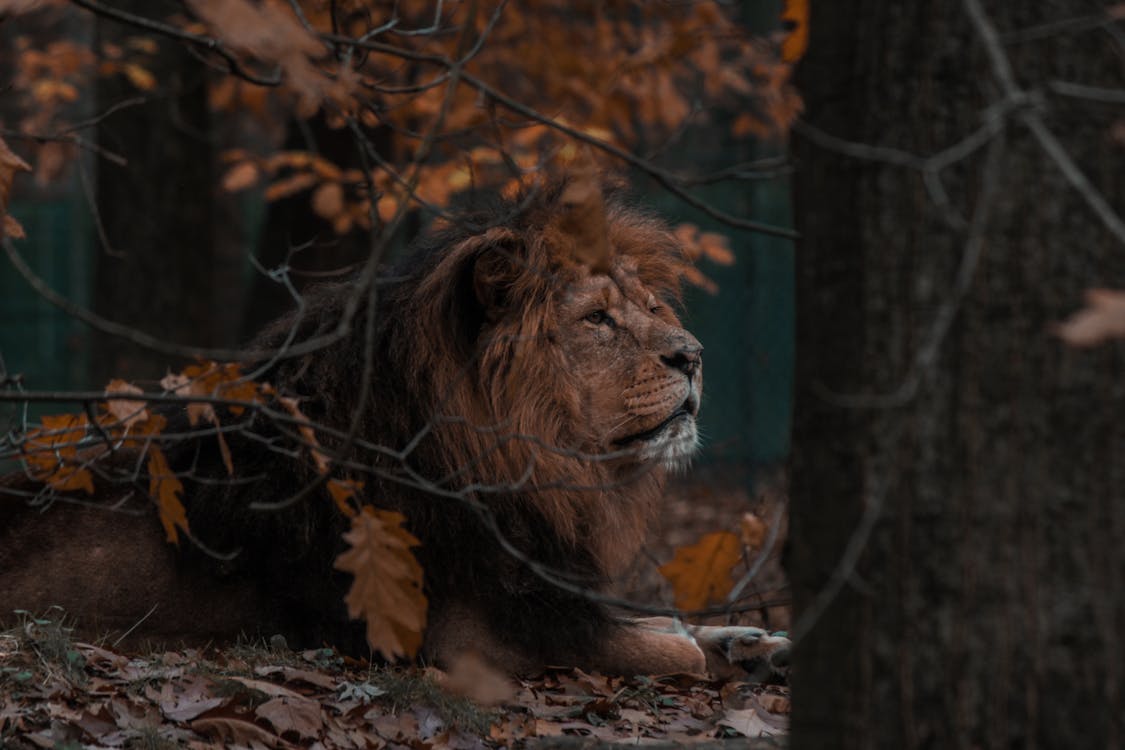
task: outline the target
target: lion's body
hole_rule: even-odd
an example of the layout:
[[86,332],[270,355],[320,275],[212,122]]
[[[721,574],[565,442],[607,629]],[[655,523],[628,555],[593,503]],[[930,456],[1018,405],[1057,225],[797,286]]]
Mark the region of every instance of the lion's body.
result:
[[[669,309],[678,292],[681,252],[662,224],[619,207],[609,206],[607,226],[613,262],[600,274],[570,260],[573,239],[561,230],[557,189],[519,212],[474,217],[432,240],[396,278],[361,292],[348,335],[322,352],[275,361],[263,377],[281,394],[299,399],[303,415],[331,429],[318,433],[321,445],[344,456],[335,471],[364,479],[364,501],[403,513],[417,538],[431,612],[423,652],[440,664],[471,648],[512,672],[529,672],[548,664],[572,664],[618,672],[703,671],[703,654],[691,639],[632,626],[572,587],[598,592],[638,553],[668,470],[693,451],[701,378],[698,342],[682,329]],[[12,523],[0,531],[0,609],[60,604],[100,626],[123,630],[159,603],[134,635],[198,640],[237,634],[284,635],[295,643],[331,642],[352,651],[362,648],[363,626],[349,621],[342,602],[350,577],[332,568],[348,523],[320,488],[284,508],[264,512],[251,505],[284,501],[319,477],[310,461],[268,449],[261,438],[281,438],[278,428],[250,419],[244,427],[255,435],[227,434],[238,475],[254,481],[227,482],[215,441],[185,443],[171,459],[185,473],[185,499],[192,535],[213,552],[240,554],[222,561],[187,544],[179,556],[163,544],[153,515],[123,517],[60,505],[43,517],[8,510]],[[278,349],[296,329],[296,341],[335,330],[356,287],[348,283],[311,290],[302,313],[276,321],[253,345],[259,352]],[[41,559],[32,538],[56,530]],[[203,617],[183,609],[216,602]]]

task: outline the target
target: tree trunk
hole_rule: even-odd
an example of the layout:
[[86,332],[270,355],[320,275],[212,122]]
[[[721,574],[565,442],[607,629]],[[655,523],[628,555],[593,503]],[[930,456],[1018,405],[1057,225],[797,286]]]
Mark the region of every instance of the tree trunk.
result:
[[[233,261],[220,259],[212,230],[214,183],[207,103],[206,67],[175,43],[162,41],[150,67],[163,88],[146,95],[146,103],[120,111],[99,122],[98,143],[129,160],[125,168],[101,160],[97,179],[97,209],[100,222],[94,290],[94,309],[105,317],[179,344],[212,345],[231,343],[238,321],[225,314],[230,307],[216,304],[216,282]],[[171,363],[167,355],[149,351],[115,337],[99,334],[92,355],[92,376],[97,383],[111,377],[159,377]],[[121,76],[98,78],[97,95],[99,112],[140,93]],[[127,48],[127,39],[140,33],[111,21],[98,21],[99,40]],[[116,5],[143,15],[152,13],[151,3],[134,0]]]
[[[853,147],[858,142],[930,156],[987,123],[986,108],[1004,98],[1001,79],[966,4],[869,0],[861,4],[819,3],[813,8],[811,44],[798,76],[810,125],[795,138],[798,283],[797,370],[789,566],[797,613],[792,747],[1115,748],[1125,741],[1121,634],[1125,632],[1125,427],[1121,418],[1123,347],[1071,351],[1048,331],[1081,304],[1084,288],[1125,286],[1125,249],[1063,175],[1019,112],[990,115],[1003,124],[988,144],[941,173],[951,205],[942,208],[918,171],[892,152]],[[1120,30],[1071,27],[1003,40],[1019,87],[1033,91],[1056,79],[1120,89],[1122,77]],[[1043,109],[1034,110],[1101,194],[1120,212],[1125,171],[1109,133],[1121,107],[1047,94]],[[1083,0],[1043,3],[982,2],[1000,33],[1098,12]]]

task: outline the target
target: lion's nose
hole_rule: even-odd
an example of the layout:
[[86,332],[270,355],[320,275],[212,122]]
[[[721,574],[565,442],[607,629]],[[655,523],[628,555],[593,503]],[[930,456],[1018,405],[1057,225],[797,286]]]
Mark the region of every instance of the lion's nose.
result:
[[661,355],[661,360],[668,366],[681,371],[690,377],[694,374],[701,364],[702,347],[697,341],[683,343],[672,352],[668,354]]

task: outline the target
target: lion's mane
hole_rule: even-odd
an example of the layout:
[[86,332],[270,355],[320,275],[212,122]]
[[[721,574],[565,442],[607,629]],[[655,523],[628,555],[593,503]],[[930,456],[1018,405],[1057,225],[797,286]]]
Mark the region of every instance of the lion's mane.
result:
[[[635,556],[653,512],[662,479],[660,467],[622,476],[611,463],[580,452],[587,438],[573,378],[552,347],[555,297],[577,277],[565,234],[557,227],[559,187],[470,214],[427,239],[407,263],[378,280],[354,312],[348,335],[324,352],[278,361],[265,377],[280,393],[299,398],[304,415],[332,429],[320,434],[324,445],[339,450],[354,435],[345,453],[364,481],[364,501],[403,512],[422,545],[418,551],[432,610],[466,601],[484,615],[490,630],[544,664],[589,651],[612,619],[603,605],[552,584],[502,546],[501,541],[573,584],[597,589]],[[251,504],[283,501],[317,478],[309,463],[262,449],[260,441],[242,440],[235,457],[241,475],[260,477],[253,483],[204,482],[188,488],[189,518],[196,535],[207,547],[242,552],[223,572],[257,574],[290,598],[279,610],[299,638],[359,639],[360,632],[343,624],[342,595],[348,582],[330,566],[340,549],[344,520],[322,496],[313,494],[279,511],[252,510]],[[635,258],[642,281],[656,293],[677,299],[683,255],[662,223],[610,199],[606,210],[613,251]],[[298,340],[336,330],[356,285],[352,282],[311,289],[303,310],[276,321],[254,343],[262,351],[281,347],[296,327]],[[220,474],[218,456],[191,456],[198,471],[209,463]],[[360,378],[370,362],[370,381]]]

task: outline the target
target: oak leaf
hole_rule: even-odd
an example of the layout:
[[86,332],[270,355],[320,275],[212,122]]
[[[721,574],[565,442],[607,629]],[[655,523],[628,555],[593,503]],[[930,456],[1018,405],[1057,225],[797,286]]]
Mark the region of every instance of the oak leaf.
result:
[[372,648],[390,659],[416,654],[422,643],[422,633],[426,622],[427,600],[422,590],[423,570],[410,549],[419,545],[419,541],[402,526],[406,518],[399,512],[378,510],[366,505],[352,520],[352,529],[343,536],[351,547],[336,558],[335,567],[354,576],[353,583],[345,599],[350,617],[367,621],[367,640]]
[[730,591],[734,583],[731,574],[732,569],[741,559],[742,546],[737,535],[727,532],[718,532],[704,535],[696,544],[676,548],[673,560],[658,568],[661,575],[672,584],[676,606],[685,610],[701,609],[711,603],[721,601]]
[[149,494],[158,508],[160,520],[166,532],[167,541],[178,545],[178,528],[190,534],[185,508],[180,499],[184,490],[183,484],[174,474],[163,451],[159,446],[151,445],[148,450],[147,466],[150,479]]
[[324,718],[321,705],[318,701],[303,696],[295,697],[283,696],[274,698],[259,706],[255,711],[256,715],[270,724],[278,735],[293,733],[302,739],[316,739],[324,725]]
[[41,420],[42,428],[29,433],[22,449],[24,459],[33,478],[61,491],[83,490],[90,495],[94,492],[92,473],[79,463],[78,444],[87,437],[89,424],[85,414],[68,415],[44,416]]

